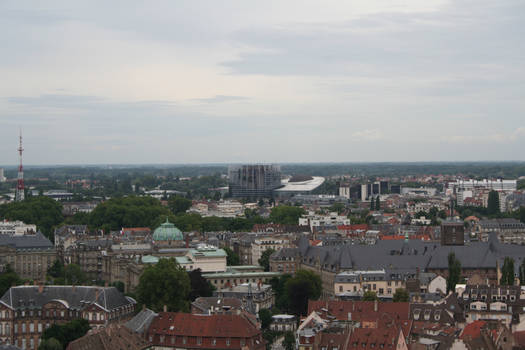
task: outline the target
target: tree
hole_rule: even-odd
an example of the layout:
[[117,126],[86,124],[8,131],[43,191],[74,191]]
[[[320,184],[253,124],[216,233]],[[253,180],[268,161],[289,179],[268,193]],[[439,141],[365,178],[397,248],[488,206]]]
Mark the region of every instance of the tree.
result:
[[80,266],[76,264],[68,264],[64,269],[64,280],[65,284],[78,285],[85,283],[86,279],[86,277]]
[[0,205],[0,218],[5,218],[11,220],[20,220],[26,223],[36,224],[38,230],[42,231],[43,234],[52,240],[53,234],[53,228],[63,221],[62,210],[62,205],[58,202],[48,197],[42,196],[36,196],[25,199],[24,201],[16,202]]
[[297,225],[299,219],[305,212],[303,208],[293,206],[281,205],[275,207],[271,209],[270,217],[269,217],[272,222],[278,224],[293,225]]
[[403,288],[397,288],[394,294],[393,298],[393,302],[408,302],[409,300],[409,295],[407,290]]
[[121,281],[116,281],[114,282],[110,285],[116,288],[116,289],[122,293],[124,293],[125,289],[125,284]]
[[91,327],[90,326],[88,321],[84,319],[76,319],[62,325],[54,324],[48,328],[43,331],[41,339],[43,341],[41,342],[46,344],[44,349],[56,349],[56,343],[52,339],[58,341],[61,346],[61,349],[65,349],[70,342],[83,336],[88,332]]
[[191,286],[189,277],[186,271],[178,265],[174,258],[168,259],[160,259],[157,264],[146,267],[139,279],[139,283],[136,290],[138,301],[154,311],[159,312],[163,310],[163,306],[166,305],[168,311],[189,311],[189,305],[188,298]]
[[261,322],[261,327],[263,330],[268,328],[270,324],[272,321],[272,312],[269,310],[264,308],[259,310],[258,315]]
[[288,298],[286,292],[286,282],[293,276],[290,274],[284,274],[277,277],[273,277],[270,281],[270,283],[275,294],[275,308],[282,310],[288,310],[289,306]]
[[448,269],[447,288],[447,292],[450,291],[454,292],[456,284],[459,283],[461,276],[461,265],[460,261],[456,258],[454,253],[452,251],[448,256]]
[[223,248],[227,254],[227,265],[230,266],[236,266],[240,265],[240,262],[239,255],[232,250],[228,247],[225,247]]
[[376,292],[372,291],[366,291],[363,295],[362,300],[365,301],[374,301],[378,300],[378,298]]
[[322,290],[322,284],[320,276],[310,270],[300,269],[296,271],[295,276],[287,280],[286,283],[285,288],[289,306],[289,310],[296,315],[306,315],[308,300],[312,299],[315,300],[320,297]]
[[521,286],[525,286],[525,258],[521,260],[523,261],[522,262],[520,266],[519,276],[520,280],[520,284]]
[[345,210],[345,206],[343,203],[339,202],[336,202],[338,203],[334,203],[330,208],[329,206],[329,211],[332,212],[338,212],[336,213],[340,214]]
[[380,197],[378,196],[376,197],[375,210],[380,210],[381,206],[380,205]]
[[174,214],[185,213],[192,205],[192,201],[189,199],[185,198],[181,196],[173,196],[169,198],[168,202],[168,206],[173,213]]
[[188,298],[192,301],[199,297],[211,297],[215,288],[209,281],[202,276],[201,269],[195,269],[188,273],[190,281],[191,290]]
[[282,346],[283,346],[285,350],[294,350],[295,348],[295,338],[293,332],[289,331],[285,332],[284,338],[282,342]]
[[274,249],[268,248],[270,249],[266,249],[261,255],[261,257],[258,261],[259,265],[263,267],[264,269],[264,271],[268,272],[270,269],[270,260],[269,262],[270,257],[275,251]]
[[370,211],[374,211],[375,209],[375,202],[373,198],[371,198],[370,201]]
[[488,202],[487,211],[489,215],[499,214],[500,210],[499,195],[497,191],[491,190],[489,193],[488,198]]
[[53,338],[48,338],[50,339],[43,340],[40,344],[38,348],[38,350],[63,350],[63,346],[62,345],[57,339]]
[[55,261],[52,266],[48,268],[47,273],[50,276],[54,278],[64,277],[64,265],[61,261],[57,259]]
[[502,272],[502,276],[500,281],[500,285],[514,285],[514,281],[515,277],[514,274],[514,259],[513,259],[509,257],[505,257],[503,265],[501,272]]
[[4,271],[0,274],[0,297],[4,295],[13,285],[17,285],[22,283],[22,281],[15,271],[11,268],[9,264],[7,264]]

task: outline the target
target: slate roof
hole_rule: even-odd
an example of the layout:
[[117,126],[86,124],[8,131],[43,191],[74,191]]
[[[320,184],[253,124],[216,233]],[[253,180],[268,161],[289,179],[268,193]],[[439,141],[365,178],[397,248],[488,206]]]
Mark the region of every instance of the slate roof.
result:
[[516,263],[520,262],[523,257],[523,246],[499,243],[496,236],[492,234],[488,242],[471,242],[463,246],[442,246],[438,243],[415,240],[393,240],[379,241],[374,245],[356,245],[320,246],[309,246],[307,238],[301,238],[299,242],[299,250],[301,254],[303,264],[310,265],[315,265],[318,261],[323,269],[334,271],[348,269],[356,270],[399,269],[413,269],[420,268],[421,272],[427,269],[448,269],[448,254],[453,252],[460,261],[463,268],[495,268],[497,261],[502,262],[505,256],[513,257]]
[[12,236],[10,235],[0,235],[0,246],[10,246],[18,250],[50,250],[54,248],[54,246],[49,239],[48,239],[40,232],[35,233],[37,234],[31,235]]
[[140,350],[149,348],[152,345],[149,343],[138,334],[134,333],[129,329],[120,325],[113,324],[108,327],[98,330],[90,332],[84,336],[69,343],[66,349],[69,350],[82,350],[86,349],[95,350]]
[[198,297],[191,305],[202,311],[206,311],[210,310],[212,306],[215,308],[223,308],[238,309],[242,309],[242,302],[239,298],[235,298],[207,297]]
[[85,303],[96,303],[107,310],[112,310],[125,305],[134,304],[134,300],[125,296],[114,287],[82,286],[43,286],[42,292],[39,292],[39,286],[16,286],[9,289],[2,297],[0,301],[14,309],[40,308],[45,304],[53,300],[59,300],[67,303],[69,309],[74,309],[81,310],[85,305]]
[[136,314],[132,319],[125,323],[126,327],[134,332],[143,334],[147,331],[150,325],[153,320],[158,314],[153,311],[149,309],[145,309]]

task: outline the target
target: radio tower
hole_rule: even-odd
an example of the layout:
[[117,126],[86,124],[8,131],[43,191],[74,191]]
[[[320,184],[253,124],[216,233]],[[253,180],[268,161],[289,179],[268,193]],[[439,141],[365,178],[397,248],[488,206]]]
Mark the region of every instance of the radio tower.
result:
[[19,149],[18,147],[19,157],[20,163],[19,164],[18,177],[16,191],[16,195],[15,200],[18,201],[23,201],[25,196],[24,195],[24,183],[23,174],[22,155],[23,151],[22,142],[22,134],[20,129],[19,144]]

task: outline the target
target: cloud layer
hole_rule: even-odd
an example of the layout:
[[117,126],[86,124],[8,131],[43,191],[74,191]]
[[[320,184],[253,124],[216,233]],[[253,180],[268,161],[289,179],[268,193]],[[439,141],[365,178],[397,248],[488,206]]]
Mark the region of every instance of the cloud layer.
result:
[[29,5],[16,1],[0,2],[0,77],[0,164],[15,164],[18,128],[23,128],[27,164],[102,163],[172,163],[229,162],[481,160],[524,160],[525,132],[525,28],[522,24],[525,4],[520,0],[484,1],[360,1],[344,3],[337,1],[199,1],[155,1],[154,5],[133,1],[111,3],[92,1],[82,4],[62,0]]

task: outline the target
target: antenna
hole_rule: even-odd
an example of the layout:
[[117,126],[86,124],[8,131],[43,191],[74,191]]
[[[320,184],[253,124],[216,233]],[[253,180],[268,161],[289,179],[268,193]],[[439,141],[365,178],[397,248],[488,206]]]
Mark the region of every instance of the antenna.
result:
[[19,165],[17,183],[15,200],[18,201],[23,201],[25,197],[25,193],[24,195],[25,190],[23,174],[23,169],[22,156],[24,149],[23,150],[22,137],[22,132],[20,128],[19,145],[18,151],[19,153]]

